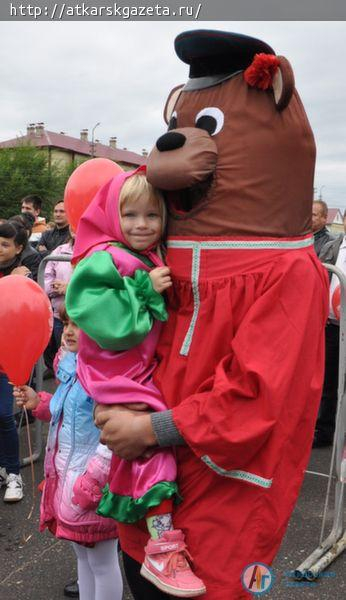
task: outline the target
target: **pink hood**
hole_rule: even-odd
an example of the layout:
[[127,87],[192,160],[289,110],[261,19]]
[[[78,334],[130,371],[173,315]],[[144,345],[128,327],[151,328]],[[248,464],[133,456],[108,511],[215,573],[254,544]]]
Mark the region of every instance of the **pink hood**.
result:
[[[119,197],[121,189],[125,181],[133,175],[140,173],[146,174],[146,167],[143,165],[133,171],[122,172],[114,177],[101,188],[83,214],[78,225],[72,261],[73,264],[78,263],[81,259],[97,250],[102,250],[110,242],[119,242],[130,248],[122,233],[120,222]],[[157,255],[151,247],[140,253],[146,255],[155,264],[157,264]]]

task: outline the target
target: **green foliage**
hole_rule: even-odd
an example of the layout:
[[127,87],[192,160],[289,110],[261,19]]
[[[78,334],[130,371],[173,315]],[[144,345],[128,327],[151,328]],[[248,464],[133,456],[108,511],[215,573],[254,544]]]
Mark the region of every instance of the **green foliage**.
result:
[[20,204],[23,197],[30,194],[38,194],[43,200],[42,216],[50,217],[51,211],[55,202],[63,197],[64,189],[68,178],[77,165],[62,166],[56,163],[49,164],[48,152],[43,149],[39,149],[31,145],[18,144],[15,148],[0,148],[0,218],[7,218],[20,212]]

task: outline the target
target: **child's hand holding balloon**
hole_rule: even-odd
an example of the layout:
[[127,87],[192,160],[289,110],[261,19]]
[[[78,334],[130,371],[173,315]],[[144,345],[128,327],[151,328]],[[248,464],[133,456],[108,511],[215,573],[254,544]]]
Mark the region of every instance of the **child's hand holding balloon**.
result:
[[33,410],[39,405],[40,399],[37,393],[30,387],[26,385],[21,386],[14,386],[13,391],[13,395],[16,401],[17,406],[21,408],[24,407],[28,410]]

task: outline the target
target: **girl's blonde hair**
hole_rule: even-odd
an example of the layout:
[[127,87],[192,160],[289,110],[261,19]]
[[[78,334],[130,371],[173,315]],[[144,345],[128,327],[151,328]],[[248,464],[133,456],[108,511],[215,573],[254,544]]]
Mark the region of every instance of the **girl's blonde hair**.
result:
[[120,217],[121,219],[121,209],[125,203],[131,204],[135,204],[139,199],[145,195],[147,195],[148,199],[154,201],[158,208],[162,219],[162,233],[164,232],[167,220],[166,207],[162,193],[151,185],[143,174],[135,174],[127,179],[124,183],[121,190],[119,198],[119,203]]

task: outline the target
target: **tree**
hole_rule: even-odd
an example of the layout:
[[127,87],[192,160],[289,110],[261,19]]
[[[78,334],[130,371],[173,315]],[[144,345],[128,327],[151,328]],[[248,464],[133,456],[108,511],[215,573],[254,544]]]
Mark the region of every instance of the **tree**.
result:
[[31,145],[18,144],[15,148],[0,148],[0,218],[7,218],[20,212],[20,202],[23,197],[30,194],[37,194],[43,199],[43,216],[49,217],[55,201],[62,198],[67,180],[77,165],[72,164],[67,167],[55,163],[49,164],[48,153]]

